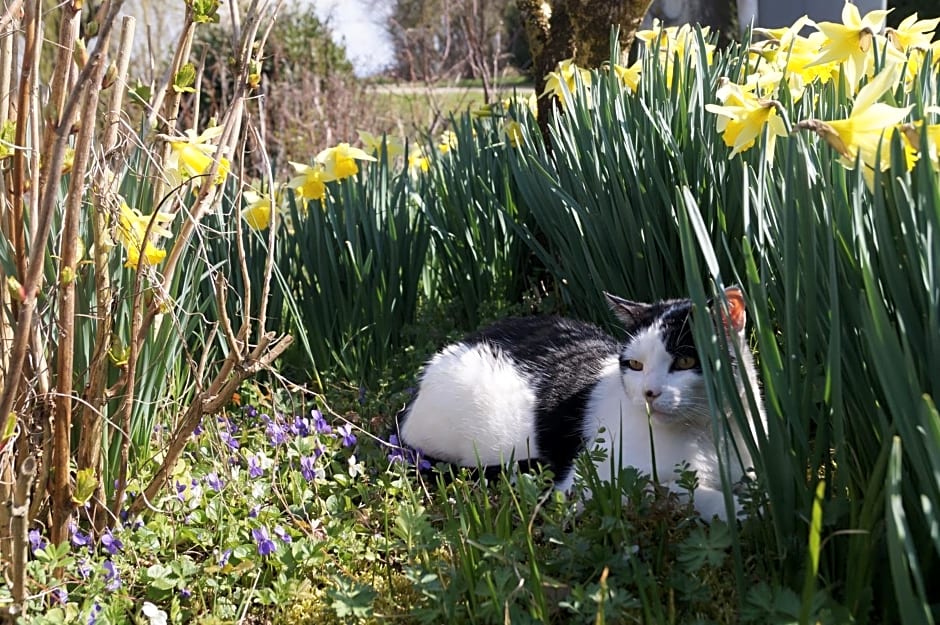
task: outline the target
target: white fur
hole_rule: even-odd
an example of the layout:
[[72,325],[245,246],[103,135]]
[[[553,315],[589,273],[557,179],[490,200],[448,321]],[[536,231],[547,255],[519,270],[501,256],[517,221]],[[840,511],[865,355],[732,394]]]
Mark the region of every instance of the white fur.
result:
[[468,345],[461,343],[448,347],[433,358],[425,368],[418,394],[401,429],[402,439],[432,457],[463,466],[494,465],[538,455],[534,435],[534,416],[535,398],[527,381],[509,357],[496,348],[486,344]]
[[[699,374],[688,371],[670,371],[673,359],[661,341],[658,327],[654,325],[635,336],[622,356],[643,363],[642,371],[626,370],[622,372],[617,359],[611,358],[591,396],[588,414],[595,418],[584,423],[586,440],[601,440],[609,458],[597,464],[598,476],[605,481],[610,479],[611,467],[632,466],[645,473],[652,475],[674,490],[682,491],[676,483],[676,465],[686,462],[697,474],[699,485],[695,492],[695,506],[704,518],[726,517],[717,450],[712,434],[711,416],[707,410],[707,398],[703,380]],[[737,428],[731,427],[734,440],[746,468],[750,466],[750,456]],[[727,459],[731,481],[736,483],[743,475],[742,464],[733,456]],[[739,379],[739,389],[744,393],[744,381]],[[757,390],[756,380],[749,379],[753,389]],[[653,464],[655,451],[655,473]]]
[[[662,342],[659,327],[655,324],[633,337],[622,357],[642,362],[642,371],[621,370],[617,356],[610,356],[590,397],[583,434],[590,449],[598,438],[608,454],[608,459],[597,464],[599,478],[609,481],[611,466],[633,466],[677,490],[675,466],[686,461],[697,474],[699,486],[695,493],[695,505],[704,518],[726,518],[718,458],[703,378],[693,371],[670,371],[673,361]],[[492,465],[539,456],[534,433],[536,399],[525,376],[508,356],[489,344],[468,345],[460,342],[441,351],[425,366],[419,392],[401,428],[402,439],[432,457],[463,466]],[[749,351],[741,338],[740,368],[738,386],[746,407],[746,384],[758,393]],[[751,459],[739,429],[732,424],[732,436],[745,468],[751,467]],[[732,483],[743,477],[742,464],[734,454],[726,459]],[[556,488],[566,491],[572,486],[574,471],[558,478]],[[655,473],[649,430],[655,451]],[[764,421],[762,408],[756,418]]]

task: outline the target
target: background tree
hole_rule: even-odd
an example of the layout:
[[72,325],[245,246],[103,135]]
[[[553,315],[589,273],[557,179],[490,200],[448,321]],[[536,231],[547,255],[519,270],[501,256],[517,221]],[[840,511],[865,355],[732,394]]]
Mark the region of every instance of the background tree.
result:
[[[639,26],[651,4],[651,0],[556,0],[550,3],[543,0],[517,0],[517,5],[526,34],[532,59],[534,86],[537,94],[541,94],[544,89],[547,74],[552,71],[561,60],[573,58],[576,64],[586,67],[597,67],[610,58],[610,25],[619,25],[619,37],[622,54],[628,54]],[[545,137],[553,109],[551,99],[540,98],[538,106],[539,124]]]
[[465,78],[480,79],[488,94],[494,81],[508,65],[520,70],[524,68],[528,60],[524,38],[524,32],[517,9],[512,0],[391,0],[386,25],[394,49],[393,74],[400,79],[433,83],[443,80]]
[[920,19],[927,19],[940,17],[940,3],[936,0],[890,0],[887,7],[895,9],[889,15],[887,20],[889,25],[895,27],[899,24],[901,20],[916,12]]
[[[321,20],[310,5],[293,4],[284,7],[269,36],[257,76],[263,97],[263,108],[268,130],[267,155],[278,170],[286,171],[288,158],[300,161],[319,150],[315,147],[353,139],[364,118],[371,118],[370,99],[363,96],[365,85],[356,79],[344,46],[336,43],[329,20]],[[185,118],[199,116],[201,128],[217,113],[220,103],[228,102],[234,79],[232,60],[225,51],[231,49],[232,26],[222,23],[201,30],[194,47],[194,57],[201,60],[203,71],[201,96],[197,106],[193,99],[181,114]]]

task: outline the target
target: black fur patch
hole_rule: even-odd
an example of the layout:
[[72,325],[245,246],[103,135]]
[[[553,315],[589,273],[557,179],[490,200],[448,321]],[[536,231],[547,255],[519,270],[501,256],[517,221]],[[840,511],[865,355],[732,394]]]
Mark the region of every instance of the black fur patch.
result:
[[[634,314],[633,322],[625,329],[627,340],[623,344],[593,324],[560,317],[521,317],[504,319],[467,337],[461,342],[470,346],[486,344],[508,356],[529,381],[537,397],[536,443],[541,453],[541,458],[531,458],[530,462],[542,461],[553,471],[557,479],[564,480],[573,468],[576,457],[585,447],[583,436],[588,401],[605,364],[612,357],[619,357],[630,339],[657,322],[667,351],[675,357],[689,356],[696,359],[694,370],[701,372],[702,368],[694,343],[690,319],[692,304],[690,300],[666,300],[645,306]],[[410,402],[398,417],[403,420],[407,418]],[[489,476],[495,468],[486,466],[484,473]],[[621,360],[621,369],[627,365]]]

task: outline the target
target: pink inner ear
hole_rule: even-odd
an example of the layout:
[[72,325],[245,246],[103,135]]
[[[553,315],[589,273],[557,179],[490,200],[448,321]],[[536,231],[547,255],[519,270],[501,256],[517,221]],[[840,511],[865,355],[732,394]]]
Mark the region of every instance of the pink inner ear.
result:
[[730,325],[736,332],[740,332],[744,329],[746,322],[745,302],[741,290],[735,287],[725,289],[725,295],[728,301],[728,310],[726,322],[730,321]]

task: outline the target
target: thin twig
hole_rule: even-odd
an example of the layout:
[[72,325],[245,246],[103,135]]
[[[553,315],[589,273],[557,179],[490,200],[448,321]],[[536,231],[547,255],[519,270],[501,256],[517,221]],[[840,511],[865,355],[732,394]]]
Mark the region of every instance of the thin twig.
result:
[[[39,30],[40,8],[37,2],[29,2],[23,22],[24,44],[21,72],[17,97],[17,109],[20,113],[17,117],[14,142],[19,149],[14,150],[12,170],[12,209],[9,214],[10,220],[8,225],[14,250],[17,275],[21,281],[26,280],[26,256],[27,250],[24,230],[23,209],[26,190],[26,154],[23,148],[26,144],[30,123],[29,115],[31,94],[33,87],[34,60],[37,56],[37,34]],[[40,119],[36,118],[32,122],[37,125]],[[4,418],[0,417],[0,426]],[[24,331],[26,326],[20,326]],[[11,382],[15,379],[8,377]]]
[[13,547],[10,567],[11,587],[14,603],[18,608],[18,612],[22,615],[26,594],[26,568],[28,537],[27,533],[28,523],[28,512],[30,505],[30,494],[36,474],[36,461],[31,455],[24,460],[16,480],[11,512],[12,522],[11,530]]
[[[65,202],[59,266],[58,301],[59,306],[58,329],[58,343],[56,379],[57,388],[53,453],[52,523],[49,533],[56,545],[67,539],[69,519],[73,510],[70,468],[71,454],[72,392],[74,361],[74,341],[77,269],[80,225],[84,195],[84,180],[92,152],[92,146],[96,133],[95,117],[101,85],[106,69],[105,56],[97,56],[94,61],[93,70],[85,87],[81,116],[82,122],[76,139],[73,165]],[[110,39],[110,29],[98,43],[106,49]],[[46,172],[51,178],[55,174]]]
[[235,370],[233,375],[224,381],[217,377],[211,388],[217,388],[217,392],[204,391],[196,397],[182,419],[167,449],[160,467],[140,496],[135,499],[128,508],[128,514],[132,517],[140,513],[147,503],[153,500],[166,483],[190,437],[204,416],[214,414],[220,410],[229,402],[232,395],[245,379],[270,366],[292,343],[292,336],[284,336],[272,344],[274,333],[268,333],[262,337],[258,345],[240,366]]
[[14,0],[8,7],[0,19],[0,31],[5,30],[10,24],[14,24],[21,17],[23,0]]

